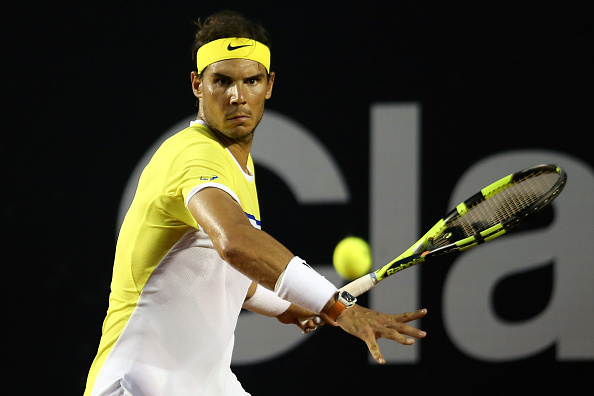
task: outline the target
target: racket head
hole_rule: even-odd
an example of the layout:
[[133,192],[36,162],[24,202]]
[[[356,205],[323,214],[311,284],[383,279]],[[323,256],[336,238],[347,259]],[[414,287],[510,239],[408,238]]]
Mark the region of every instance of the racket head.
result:
[[509,175],[491,184],[461,203],[444,217],[441,227],[435,230],[435,234],[427,238],[426,255],[444,254],[451,250],[462,251],[501,236],[550,204],[563,190],[567,181],[567,175],[561,168],[555,165],[538,165]]
[[547,206],[561,193],[567,182],[567,174],[557,165],[545,164],[525,169],[507,176],[489,185],[458,205],[439,221],[409,249],[389,263],[375,272],[376,283],[390,275],[434,257],[454,252],[463,251],[494,239],[504,234]]

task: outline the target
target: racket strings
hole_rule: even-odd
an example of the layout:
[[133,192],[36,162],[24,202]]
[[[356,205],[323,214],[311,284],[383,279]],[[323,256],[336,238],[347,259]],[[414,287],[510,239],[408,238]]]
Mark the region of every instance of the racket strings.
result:
[[446,232],[433,240],[433,245],[437,247],[452,243],[453,240],[458,240],[475,235],[489,228],[512,218],[533,205],[542,197],[550,191],[560,177],[556,172],[540,172],[523,178],[514,182],[509,186],[487,199],[482,200],[467,208],[467,212],[462,215],[454,216],[446,225]]

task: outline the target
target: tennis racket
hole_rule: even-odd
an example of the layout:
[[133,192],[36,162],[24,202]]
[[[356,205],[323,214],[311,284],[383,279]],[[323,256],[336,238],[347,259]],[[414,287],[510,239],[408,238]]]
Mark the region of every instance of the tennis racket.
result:
[[357,279],[341,288],[354,296],[359,296],[369,290],[382,280],[407,268],[453,252],[461,252],[499,237],[528,219],[532,215],[550,204],[561,192],[566,184],[567,177],[564,171],[556,165],[539,165],[509,175],[491,184],[461,203],[435,224],[431,229],[406,251],[381,268]]

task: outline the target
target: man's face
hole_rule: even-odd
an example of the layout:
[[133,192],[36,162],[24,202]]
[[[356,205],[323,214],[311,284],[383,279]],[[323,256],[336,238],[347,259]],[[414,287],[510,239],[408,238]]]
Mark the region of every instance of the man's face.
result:
[[192,83],[195,96],[199,99],[199,116],[213,129],[234,140],[251,140],[254,130],[259,123],[263,114],[265,100],[271,97],[274,75],[268,81],[265,67],[256,61],[243,59],[233,59],[216,62],[206,67],[201,80],[196,73],[192,73]]

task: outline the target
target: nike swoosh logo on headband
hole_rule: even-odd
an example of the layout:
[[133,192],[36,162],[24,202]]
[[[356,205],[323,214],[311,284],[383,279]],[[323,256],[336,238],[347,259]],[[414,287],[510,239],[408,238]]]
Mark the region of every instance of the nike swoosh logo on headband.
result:
[[245,45],[233,46],[230,44],[228,44],[227,50],[230,51],[232,51],[240,48],[252,46],[250,45]]

